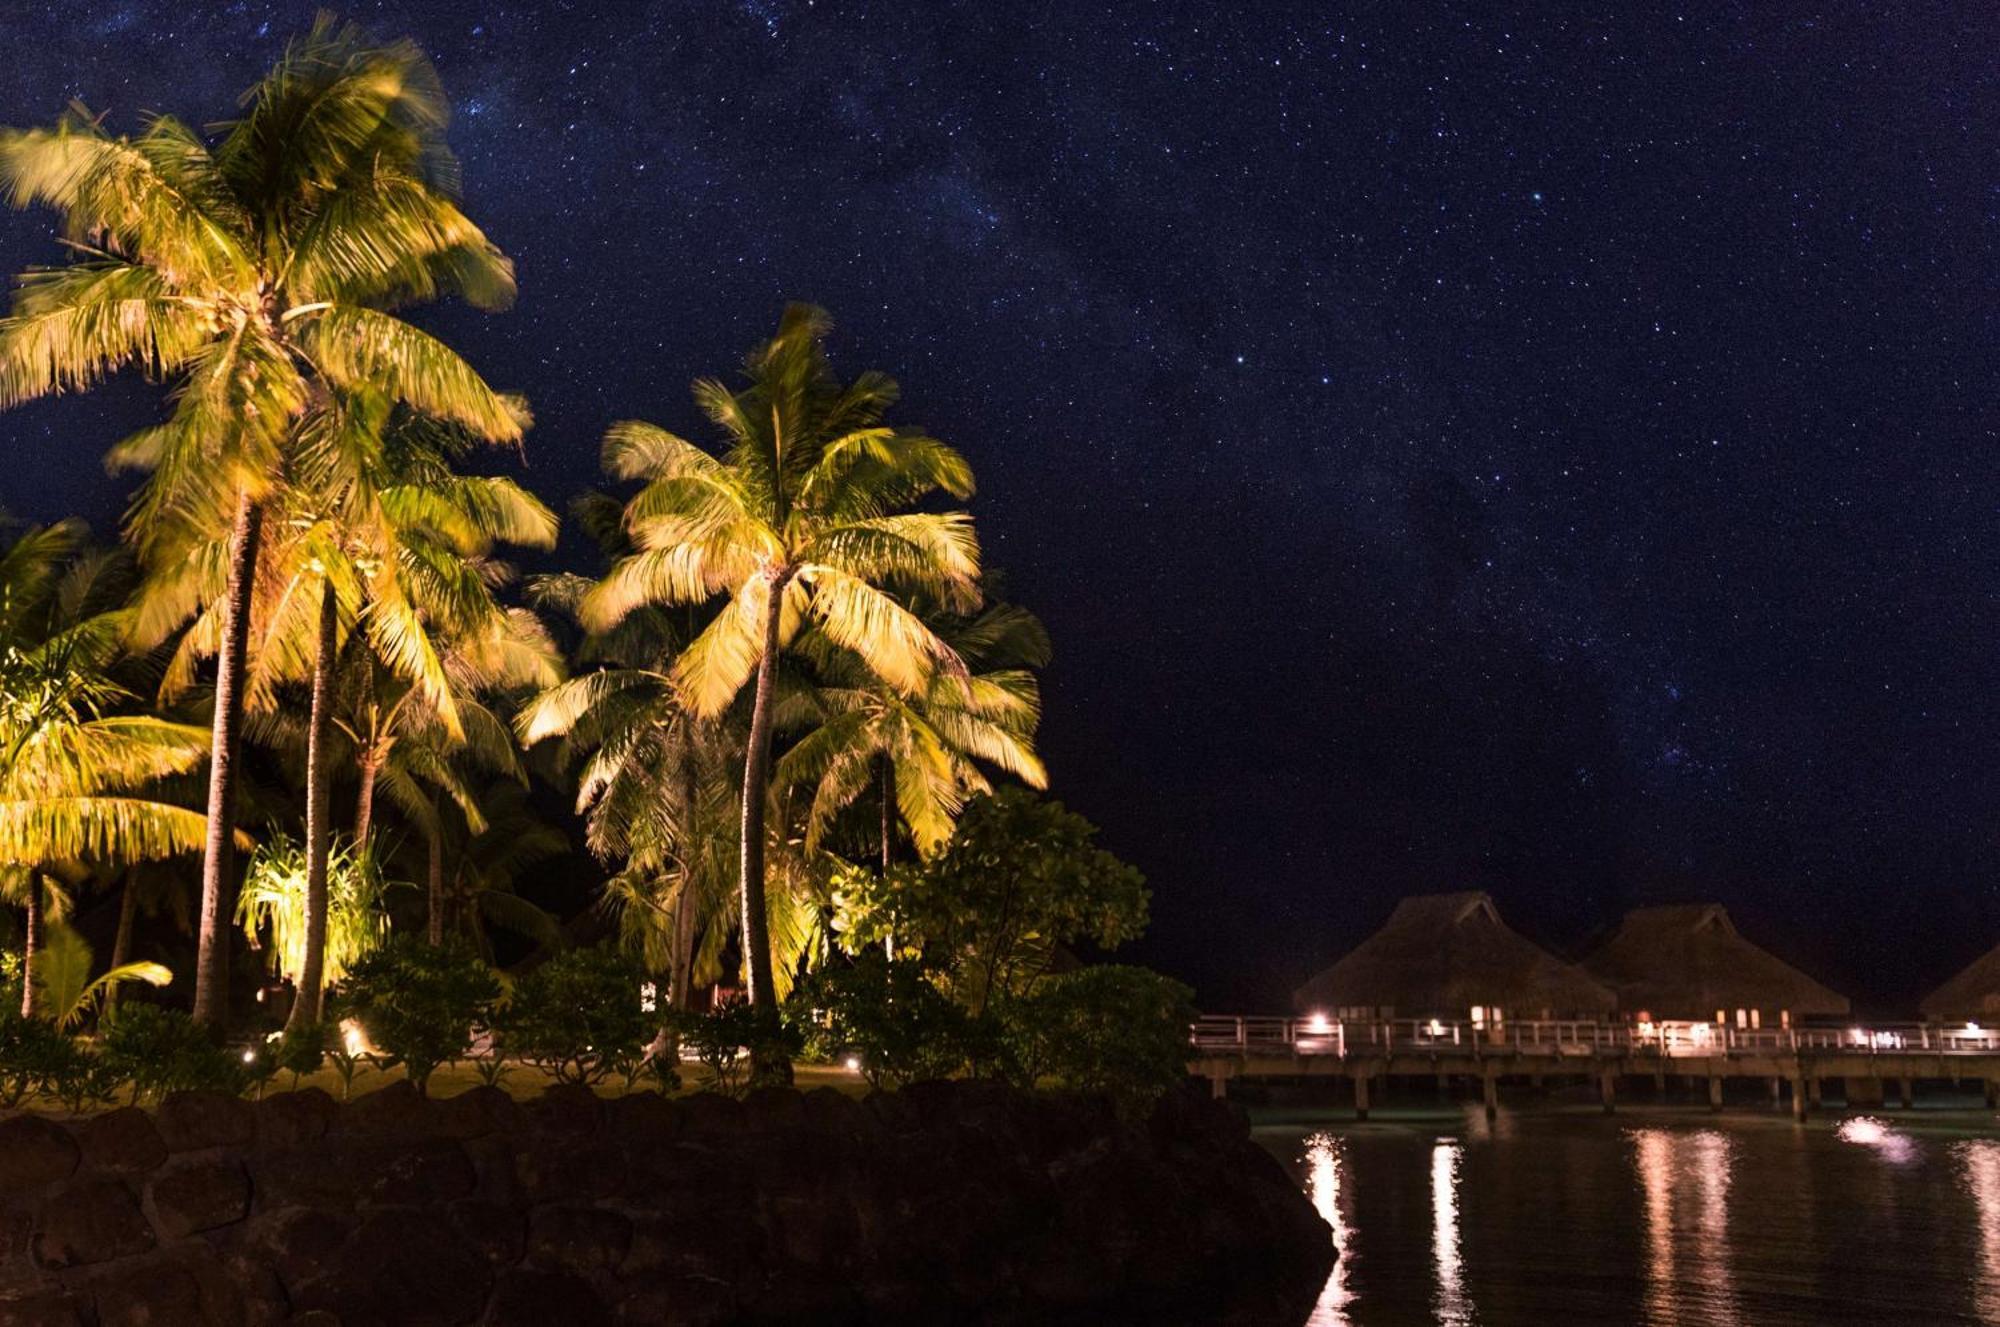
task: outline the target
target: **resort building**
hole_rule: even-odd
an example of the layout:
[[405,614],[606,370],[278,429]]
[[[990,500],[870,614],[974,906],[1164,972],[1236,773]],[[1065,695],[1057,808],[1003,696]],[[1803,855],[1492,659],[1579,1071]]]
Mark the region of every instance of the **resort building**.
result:
[[1293,999],[1298,1010],[1340,1019],[1445,1018],[1495,1026],[1507,1020],[1603,1016],[1615,1008],[1615,993],[1574,965],[1564,962],[1504,924],[1490,895],[1477,890],[1406,898],[1399,903],[1384,926],[1345,957],[1298,988]]
[[1582,962],[1585,970],[1617,991],[1620,1011],[1637,1022],[1668,1021],[1711,1022],[1743,1030],[1790,1027],[1801,1018],[1845,1016],[1850,1001],[1741,936],[1720,903],[1644,907],[1628,912],[1608,941]]
[[1940,1023],[2000,1023],[2000,947],[1996,947],[1980,957],[1934,991],[1922,1001],[1921,1011],[1925,1019]]

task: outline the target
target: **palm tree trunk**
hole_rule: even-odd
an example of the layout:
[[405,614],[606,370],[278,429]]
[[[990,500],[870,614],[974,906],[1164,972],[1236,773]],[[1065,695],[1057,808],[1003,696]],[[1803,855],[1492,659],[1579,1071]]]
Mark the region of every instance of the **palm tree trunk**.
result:
[[23,943],[23,959],[21,971],[22,989],[21,1013],[23,1017],[35,1017],[39,1012],[40,1001],[36,977],[37,959],[42,947],[43,911],[42,882],[39,875],[30,872],[27,881]]
[[681,767],[683,817],[682,834],[687,845],[682,852],[684,866],[672,920],[669,1007],[683,1011],[692,1009],[692,974],[694,965],[696,878],[692,864],[702,858],[699,848],[701,826],[698,822],[699,774],[691,740],[683,748]]
[[235,777],[243,699],[241,689],[250,625],[250,610],[261,532],[262,510],[246,492],[240,496],[235,517],[222,641],[217,668],[197,959],[192,1013],[195,1021],[219,1032],[226,1026],[228,1012],[229,935],[233,904]]
[[783,592],[789,577],[774,578],[769,588],[762,656],[758,664],[751,721],[745,759],[741,804],[740,895],[747,998],[752,1005],[774,1001],[774,985],[765,890],[765,819],[773,725],[772,702],[778,651]]
[[[885,756],[880,758],[881,765],[880,788],[880,855],[882,872],[885,882],[891,868],[893,840],[892,813],[893,798],[892,787],[893,763]],[[896,944],[893,929],[884,937],[885,957],[893,963],[896,956]]]
[[304,951],[286,1029],[301,1029],[320,1021],[328,918],[328,879],[332,841],[330,818],[330,785],[332,773],[329,744],[332,679],[337,660],[338,630],[338,596],[330,579],[323,588],[307,738],[307,875],[304,926]]
[[[136,923],[139,898],[138,871],[137,866],[128,866],[120,895],[119,914],[110,957],[110,967],[115,969],[129,962]],[[113,983],[105,991],[104,1004],[107,1012],[115,1011],[119,1002],[121,983]]]
[[443,835],[441,799],[434,796],[432,803],[432,818],[427,833],[428,842],[427,883],[428,904],[427,939],[432,946],[442,946],[444,939],[444,898]]
[[358,764],[359,790],[357,794],[354,828],[354,842],[357,850],[365,849],[372,824],[372,811],[375,785],[381,761],[371,749],[363,754]]

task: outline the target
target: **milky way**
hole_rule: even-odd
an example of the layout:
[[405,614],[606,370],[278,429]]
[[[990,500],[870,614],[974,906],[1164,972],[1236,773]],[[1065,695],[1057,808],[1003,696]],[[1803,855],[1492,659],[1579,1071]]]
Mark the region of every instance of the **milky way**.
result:
[[[1488,887],[1529,928],[1575,943],[1635,898],[1723,897],[1749,931],[1877,998],[1905,998],[1999,935],[1995,666],[2000,460],[1994,441],[1999,18],[1983,6],[1335,5],[689,3],[351,6],[347,15],[431,50],[453,96],[469,208],[520,264],[521,301],[505,316],[426,312],[492,380],[535,403],[526,479],[557,503],[595,481],[596,439],[610,420],[638,415],[698,433],[687,380],[729,369],[790,298],[826,304],[839,320],[838,362],[900,377],[905,410],[973,459],[987,555],[1056,637],[1044,737],[1057,789],[1154,881],[1157,924],[1143,954],[1192,978],[1209,1004],[1270,1003],[1414,889]],[[6,6],[11,65],[0,122],[45,123],[73,96],[128,128],[148,109],[219,119],[311,5]],[[5,506],[37,519],[79,510],[110,529],[124,495],[99,469],[104,447],[155,407],[138,383],[0,415]],[[44,217],[0,217],[0,265],[55,259]]]

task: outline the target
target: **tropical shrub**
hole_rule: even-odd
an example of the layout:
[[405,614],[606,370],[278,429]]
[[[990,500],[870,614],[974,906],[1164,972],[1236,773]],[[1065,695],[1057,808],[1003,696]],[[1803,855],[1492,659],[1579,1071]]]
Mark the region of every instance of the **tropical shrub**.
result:
[[541,1068],[559,1082],[594,1084],[613,1074],[637,1070],[657,1029],[657,1017],[642,1010],[639,989],[645,977],[628,957],[608,948],[573,949],[556,955],[516,983],[511,998],[496,1020],[501,1042],[508,1055]]
[[678,1011],[670,1016],[670,1026],[710,1073],[712,1089],[732,1095],[744,1089],[754,1062],[761,1053],[766,1058],[782,1057],[787,1061],[799,1051],[802,1039],[775,1007],[737,999],[724,1002],[709,1011]]
[[1031,994],[1006,1003],[1004,1015],[1020,1071],[1030,1082],[1045,1078],[1072,1090],[1104,1093],[1129,1106],[1147,1102],[1186,1079],[1189,1028],[1196,1014],[1191,988],[1143,967],[1100,964],[1050,978]]
[[301,1078],[318,1071],[325,1061],[328,1030],[324,1024],[311,1023],[286,1028],[271,1046],[273,1063],[276,1069],[287,1071],[292,1075],[291,1084],[295,1090]]
[[968,801],[943,852],[927,861],[881,874],[863,871],[847,872],[835,885],[835,923],[844,947],[857,954],[892,942],[901,953],[919,953],[938,972],[939,985],[976,1013],[990,1001],[1027,993],[1050,972],[1061,947],[1086,942],[1108,950],[1138,936],[1146,927],[1149,896],[1139,871],[1094,844],[1095,826],[1058,804],[1019,790],[1005,790]]
[[426,1092],[429,1077],[439,1066],[462,1056],[476,1030],[489,1025],[501,985],[491,969],[468,948],[457,942],[434,946],[417,937],[397,937],[362,957],[350,970],[338,1007],[358,1021],[370,1042],[382,1049],[390,1063],[400,1063],[419,1092]]
[[796,1020],[805,1030],[808,1050],[833,1063],[855,1060],[857,1069],[873,1088],[898,1087],[913,1081],[954,1075],[991,1056],[981,1054],[995,1039],[982,1036],[983,1023],[935,987],[921,964],[905,958],[891,962],[878,952],[867,952],[850,964],[833,966],[811,975],[792,996]]
[[0,1010],[0,1106],[11,1110],[34,1094],[51,1090],[51,1085],[71,1072],[71,1058],[80,1052],[74,1042],[46,1020],[21,1015],[16,1004]]
[[132,1083],[135,1100],[156,1099],[174,1091],[211,1090],[237,1093],[246,1085],[242,1059],[216,1042],[211,1034],[183,1012],[145,1003],[123,1002],[104,1021],[101,1043],[104,1066],[116,1081]]
[[[237,903],[237,922],[253,945],[263,940],[271,973],[297,983],[303,970],[306,944],[307,853],[305,846],[280,833],[259,846],[251,862]],[[328,862],[326,935],[323,953],[323,980],[330,985],[339,983],[356,960],[382,942],[389,932],[385,898],[388,888],[371,853],[343,842],[333,848]]]

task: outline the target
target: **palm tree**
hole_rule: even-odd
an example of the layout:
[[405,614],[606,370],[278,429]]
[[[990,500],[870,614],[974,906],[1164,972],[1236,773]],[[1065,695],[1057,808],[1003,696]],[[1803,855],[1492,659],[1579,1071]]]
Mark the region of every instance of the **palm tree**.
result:
[[[289,493],[295,552],[282,563],[291,570],[275,595],[272,630],[284,641],[312,640],[310,647],[265,651],[308,671],[312,688],[304,739],[307,803],[305,952],[291,1019],[300,1025],[318,1020],[323,981],[320,962],[327,918],[327,875],[333,849],[330,808],[336,699],[345,631],[351,675],[361,679],[347,694],[374,689],[378,675],[400,689],[397,718],[418,718],[449,743],[466,739],[458,696],[465,679],[451,676],[447,658],[434,638],[446,629],[477,640],[502,613],[492,592],[508,573],[488,556],[498,540],[545,548],[554,545],[555,514],[508,478],[458,475],[451,464],[475,439],[416,415],[396,414],[378,394],[341,393],[302,422]],[[264,714],[272,707],[267,681],[274,669],[252,677],[251,705]],[[363,762],[363,803],[372,810],[376,763]],[[303,607],[318,600],[316,629],[309,626]],[[365,816],[355,843],[367,841]],[[479,735],[491,741],[491,723]]]
[[755,677],[743,765],[739,851],[740,899],[747,996],[754,1005],[775,998],[764,874],[777,659],[808,621],[902,695],[922,693],[938,672],[961,673],[964,667],[947,645],[887,591],[925,593],[955,612],[978,606],[978,546],[967,514],[900,510],[939,490],[962,499],[973,491],[971,471],[956,451],[920,433],[885,426],[883,416],[898,394],[893,380],[871,372],[844,386],[833,377],[823,350],[830,324],[824,312],[796,304],[785,311],[777,335],[748,355],[746,386],[737,392],[712,379],[695,383],[695,400],[725,436],[720,458],[651,424],[625,421],[607,432],[603,459],[611,476],[645,483],[625,508],[625,525],[636,547],[582,601],[583,624],[600,633],[642,605],[696,603],[727,594],[728,603],[675,661],[672,678],[692,716],[712,719]]
[[0,887],[26,909],[22,1013],[37,1013],[36,957],[43,938],[44,904],[58,884],[53,873],[63,863],[91,864],[155,859],[198,849],[206,838],[202,816],[190,810],[133,794],[132,789],[198,766],[207,749],[207,735],[196,727],[148,716],[111,713],[134,698],[109,675],[128,627],[122,611],[104,609],[106,559],[78,555],[85,534],[78,523],[64,522],[27,531],[0,554]]
[[1030,612],[998,603],[970,620],[933,615],[931,625],[969,665],[966,677],[938,673],[921,693],[908,696],[880,682],[850,652],[809,637],[800,647],[815,656],[818,685],[799,687],[788,700],[780,727],[814,725],[778,762],[773,780],[779,788],[807,787],[812,795],[806,823],[805,847],[817,850],[836,817],[874,784],[880,783],[879,855],[883,872],[890,869],[894,843],[893,822],[898,812],[920,856],[930,858],[948,841],[958,813],[969,797],[992,790],[979,764],[985,762],[1038,789],[1046,787],[1046,773],[1032,743],[1040,712],[1038,684],[1029,668],[1045,665],[1049,654],[1045,628]]
[[444,850],[433,857],[451,863],[437,881],[430,911],[439,944],[447,931],[466,935],[489,962],[494,960],[493,929],[512,931],[545,949],[557,949],[564,943],[558,919],[520,894],[517,889],[528,869],[566,852],[569,845],[566,835],[533,813],[524,784],[501,779],[477,790],[478,827],[455,804],[443,807],[438,839]]
[[[729,911],[728,882],[740,819],[730,767],[741,745],[727,719],[701,719],[690,712],[672,675],[673,660],[702,626],[697,611],[647,606],[634,610],[604,635],[586,635],[578,651],[579,674],[538,695],[516,715],[515,729],[525,747],[556,738],[555,762],[563,770],[580,768],[576,812],[585,819],[586,845],[601,861],[621,863],[601,902],[616,921],[623,941],[651,971],[668,973],[668,999],[673,1008],[689,1008],[700,954],[720,950],[719,934],[706,923]],[[581,576],[542,577],[533,587],[536,605],[575,618],[592,583]],[[586,528],[596,528],[613,556],[632,551],[615,523],[601,520],[608,500],[595,495],[578,506]]]
[[448,107],[429,61],[409,42],[377,46],[323,18],[254,89],[216,147],[171,117],[154,118],[136,138],[110,136],[81,108],[51,128],[0,134],[0,178],[16,207],[43,203],[59,212],[74,262],[25,274],[0,333],[0,407],[91,385],[133,363],[177,386],[170,420],[120,444],[118,460],[153,471],[132,520],[153,565],[173,565],[226,522],[230,532],[217,673],[194,1016],[217,1027],[224,1023],[235,764],[250,602],[267,500],[280,482],[282,454],[302,413],[327,392],[368,388],[490,439],[518,440],[527,422],[521,405],[492,391],[454,352],[387,311],[398,304],[457,293],[480,307],[501,308],[513,297],[513,267],[451,200],[456,170],[442,142]]

